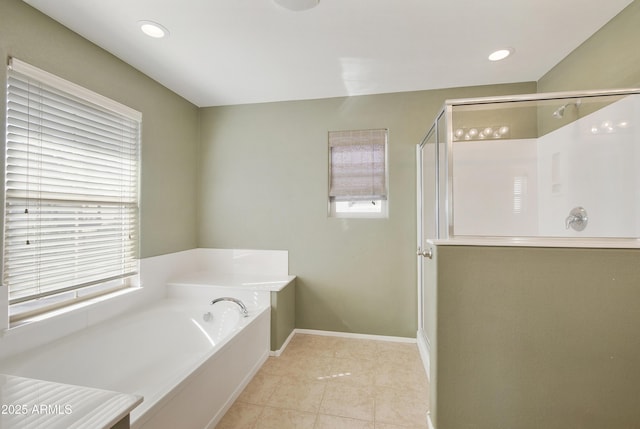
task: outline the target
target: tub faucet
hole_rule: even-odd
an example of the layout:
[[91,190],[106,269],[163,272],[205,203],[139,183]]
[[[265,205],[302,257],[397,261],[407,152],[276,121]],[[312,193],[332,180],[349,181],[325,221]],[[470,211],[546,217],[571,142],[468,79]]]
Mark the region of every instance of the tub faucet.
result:
[[230,297],[220,297],[222,298],[218,298],[211,301],[211,305],[212,305],[218,302],[224,301],[228,301],[236,303],[239,306],[244,317],[248,317],[249,315],[248,309],[242,301],[236,298]]

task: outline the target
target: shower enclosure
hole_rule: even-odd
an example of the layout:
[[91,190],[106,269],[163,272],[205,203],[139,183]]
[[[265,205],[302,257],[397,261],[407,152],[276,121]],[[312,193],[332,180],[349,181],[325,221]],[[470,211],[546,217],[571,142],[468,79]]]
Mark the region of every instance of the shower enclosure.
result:
[[[640,248],[640,89],[593,92],[541,94],[486,98],[450,100],[445,103],[423,141],[417,146],[417,244],[419,309],[418,345],[430,378],[430,420],[436,423],[436,413],[450,405],[439,406],[438,378],[447,373],[450,362],[439,369],[437,361],[445,349],[450,350],[458,334],[446,335],[458,326],[452,312],[459,308],[446,299],[452,287],[438,290],[439,268],[462,262],[449,260],[451,254],[478,255],[491,248],[491,253],[504,246],[624,248]],[[475,278],[470,280],[477,289],[481,287]],[[541,253],[528,251],[527,256]],[[452,251],[452,246],[464,250]],[[483,283],[488,292],[492,288]]]
[[419,190],[422,200],[419,226],[422,230],[421,239],[493,238],[502,241],[524,241],[541,238],[562,238],[563,242],[583,245],[593,239],[612,241],[614,246],[637,247],[640,236],[640,97],[640,89],[600,92],[540,94],[510,97],[457,100],[447,101],[428,134],[419,147]]

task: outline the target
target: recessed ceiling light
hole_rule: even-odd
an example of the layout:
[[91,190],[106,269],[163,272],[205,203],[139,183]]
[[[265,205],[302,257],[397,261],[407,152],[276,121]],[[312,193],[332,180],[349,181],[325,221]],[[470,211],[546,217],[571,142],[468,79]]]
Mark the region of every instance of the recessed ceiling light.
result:
[[502,49],[495,51],[489,55],[488,59],[491,61],[499,61],[504,59],[508,57],[514,53],[514,49],[512,48],[505,48],[507,49]]
[[169,35],[169,31],[163,26],[155,22],[143,20],[144,21],[138,21],[141,31],[147,35],[153,38],[161,38],[165,37]]
[[310,9],[318,5],[319,0],[272,0],[278,5],[292,11],[301,11]]

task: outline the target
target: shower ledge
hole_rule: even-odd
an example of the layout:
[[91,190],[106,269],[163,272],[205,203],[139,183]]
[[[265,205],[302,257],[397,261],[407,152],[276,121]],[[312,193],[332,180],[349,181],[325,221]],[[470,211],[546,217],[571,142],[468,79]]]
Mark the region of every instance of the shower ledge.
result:
[[448,239],[427,240],[437,246],[490,246],[537,247],[554,247],[577,248],[640,248],[640,239],[626,238],[590,238],[568,237],[473,237],[462,236]]

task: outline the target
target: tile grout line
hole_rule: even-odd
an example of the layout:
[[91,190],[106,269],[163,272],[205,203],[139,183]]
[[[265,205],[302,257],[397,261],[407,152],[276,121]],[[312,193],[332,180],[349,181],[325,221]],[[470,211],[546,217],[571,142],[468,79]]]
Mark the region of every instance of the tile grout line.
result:
[[326,392],[328,381],[324,379],[323,383],[324,385],[322,394],[318,405],[318,410],[317,408],[314,424],[314,428],[318,428],[317,427],[319,423],[319,418],[320,412],[324,398],[326,394]]

